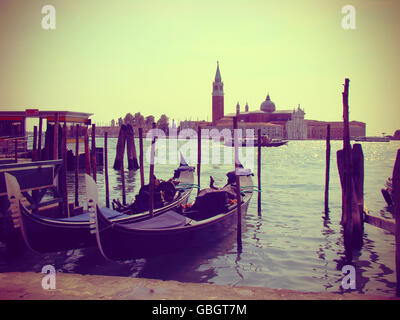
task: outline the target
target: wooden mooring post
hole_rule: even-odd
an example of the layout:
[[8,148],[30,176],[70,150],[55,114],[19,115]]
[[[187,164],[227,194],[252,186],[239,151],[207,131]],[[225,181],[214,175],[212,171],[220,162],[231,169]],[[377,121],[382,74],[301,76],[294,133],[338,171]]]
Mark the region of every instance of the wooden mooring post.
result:
[[42,159],[42,140],[43,122],[43,118],[41,117],[39,117],[39,123],[38,140],[38,145],[37,160],[41,161]]
[[152,127],[153,131],[153,135],[151,145],[150,161],[149,180],[149,196],[150,194],[149,201],[149,211],[150,217],[153,217],[154,203],[154,186],[155,182],[154,177],[154,168],[155,148],[156,138],[154,130],[156,128],[156,124],[157,123],[153,122]]
[[359,212],[361,223],[362,223],[364,208],[364,158],[362,146],[358,143],[353,144],[352,153],[353,180],[357,203],[359,208],[358,212]]
[[122,159],[124,155],[125,151],[125,144],[127,151],[128,166],[128,170],[136,170],[140,167],[138,163],[136,149],[134,139],[134,131],[132,125],[130,124],[127,125],[123,124],[120,129],[118,139],[116,150],[116,154],[114,163],[113,168],[116,170],[120,170],[121,166]]
[[117,144],[116,149],[116,154],[114,163],[113,168],[116,170],[120,170],[121,166],[121,162],[123,158],[125,149],[125,145],[126,135],[125,136],[126,127],[123,123],[120,128]]
[[134,139],[134,132],[133,128],[131,124],[128,124],[126,128],[126,133],[125,131],[126,137],[127,152],[128,160],[128,170],[137,170],[139,167]]
[[75,171],[74,169],[75,175],[75,207],[78,207],[79,205],[79,166],[80,162],[79,147],[79,134],[80,128],[78,123],[75,127]]
[[124,137],[123,141],[122,158],[121,156],[120,167],[121,179],[122,191],[122,195],[123,205],[126,205],[126,192],[125,179],[124,164],[124,160],[125,144],[126,140]]
[[327,125],[326,142],[326,162],[325,183],[325,196],[324,200],[325,208],[325,217],[328,217],[329,209],[329,190],[330,170],[330,155],[331,151],[330,138],[330,124]]
[[257,168],[258,186],[258,207],[257,205],[258,211],[258,216],[261,216],[261,129],[258,129],[257,136],[257,141],[258,145],[257,146],[258,150],[257,159]]
[[58,123],[59,125],[59,120],[58,113],[55,113],[54,129],[53,134],[53,160],[57,160],[59,151],[58,153],[59,135],[59,128]]
[[48,160],[52,159],[52,150],[53,146],[52,142],[53,136],[53,127],[49,122],[49,120],[46,120],[46,127],[45,136],[44,147],[41,160]]
[[143,141],[143,129],[141,126],[139,129],[139,149],[140,153],[139,158],[140,179],[141,179],[141,187],[143,187],[145,183],[144,176],[144,160]]
[[63,202],[63,210],[65,217],[70,217],[69,207],[68,202],[68,198],[67,177],[67,125],[64,123],[61,134],[62,134],[61,141],[62,139],[61,152],[61,156],[63,160],[63,165],[61,173],[62,173],[62,178],[61,180],[62,186],[61,186]]
[[[41,159],[39,158],[38,158],[37,139],[37,126],[34,126],[33,142],[32,151],[32,161],[37,161]],[[32,198],[36,200],[33,201],[40,202],[39,196],[40,198],[39,190],[32,190]],[[37,214],[36,208],[35,211]]]
[[200,126],[198,126],[197,131],[198,149],[198,154],[197,152],[198,157],[197,162],[197,174],[198,182],[197,195],[200,191],[201,175],[201,130]]
[[85,155],[85,164],[86,172],[90,177],[91,173],[90,156],[89,143],[88,128],[89,127],[85,126],[84,131],[84,137]]
[[110,205],[109,186],[108,165],[108,134],[107,130],[104,134],[104,167],[105,183],[106,203],[106,207],[110,209]]
[[235,175],[236,184],[237,206],[237,240],[238,252],[241,253],[242,251],[242,226],[241,201],[241,194],[240,177],[237,172],[240,166],[239,163],[239,153],[238,128],[237,117],[233,118],[234,149]]
[[96,166],[97,168],[96,161],[96,125],[94,124],[92,124],[92,146],[91,150],[92,168],[92,176],[95,182],[96,180],[97,182],[97,171]]
[[32,161],[36,161],[38,160],[37,153],[38,155],[37,148],[37,142],[38,130],[37,126],[34,126],[33,138],[32,155]]
[[[360,208],[356,190],[356,183],[359,183],[363,178],[355,176],[354,172],[353,153],[350,141],[349,118],[349,106],[348,101],[349,83],[349,79],[345,78],[344,90],[342,94],[343,104],[343,122],[344,126],[343,131],[343,150],[337,152],[338,160],[338,168],[341,179],[342,191],[342,223],[344,227],[344,243],[346,254],[347,261],[352,261],[352,249],[361,249],[363,242],[363,208]],[[358,161],[364,161],[361,157]],[[363,193],[362,189],[358,190]]]

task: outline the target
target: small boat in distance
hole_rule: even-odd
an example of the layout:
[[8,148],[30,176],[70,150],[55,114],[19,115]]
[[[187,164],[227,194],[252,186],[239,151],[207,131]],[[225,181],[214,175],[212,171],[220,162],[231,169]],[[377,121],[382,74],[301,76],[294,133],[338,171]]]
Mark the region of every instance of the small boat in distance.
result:
[[[261,136],[261,146],[264,147],[276,147],[284,145],[287,145],[288,141],[287,140],[279,139],[272,139],[266,136]],[[244,146],[242,147],[251,146],[257,147],[258,145],[258,139],[256,138],[245,138],[239,140],[239,146]],[[234,146],[234,140],[225,140],[224,146]]]
[[355,141],[360,142],[390,142],[390,139],[388,137],[382,136],[383,137],[376,136],[372,136],[370,137],[361,137],[355,138]]

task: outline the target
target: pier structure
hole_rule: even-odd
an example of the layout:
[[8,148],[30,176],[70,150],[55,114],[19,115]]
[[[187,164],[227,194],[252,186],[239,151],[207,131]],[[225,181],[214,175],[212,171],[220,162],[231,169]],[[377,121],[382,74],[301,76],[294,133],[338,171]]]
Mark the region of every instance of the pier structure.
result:
[[[96,148],[95,141],[95,130],[92,130],[92,151],[89,147],[89,138],[88,134],[90,126],[95,127],[90,118],[93,114],[89,113],[66,111],[41,111],[37,109],[27,109],[23,111],[0,111],[0,180],[3,176],[4,172],[8,172],[18,177],[18,179],[24,182],[24,192],[31,204],[34,212],[50,205],[60,208],[61,216],[67,217],[72,214],[81,212],[78,199],[78,170],[86,167],[86,172],[95,176],[96,172],[96,166],[103,164],[103,148]],[[66,170],[75,170],[75,205],[68,202],[68,194],[66,178]],[[27,127],[26,122],[28,118],[38,118],[38,126],[34,126],[31,149],[28,145]],[[49,203],[41,201],[48,189],[53,189],[54,199]],[[44,130],[44,121],[46,121],[46,130]],[[0,195],[4,197],[4,191]]]

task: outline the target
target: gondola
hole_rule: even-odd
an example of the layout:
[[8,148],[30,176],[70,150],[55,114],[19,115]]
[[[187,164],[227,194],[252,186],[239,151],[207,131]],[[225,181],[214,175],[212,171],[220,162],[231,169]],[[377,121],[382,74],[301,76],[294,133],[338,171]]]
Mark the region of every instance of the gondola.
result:
[[[14,209],[13,215],[14,227],[20,228],[24,240],[28,247],[34,251],[42,253],[61,251],[86,247],[96,246],[96,240],[94,235],[90,233],[90,219],[89,212],[67,218],[51,218],[34,214],[22,202],[19,206],[14,203],[23,199],[17,180],[13,175],[6,174],[7,190],[11,205]],[[182,157],[180,166],[175,171],[174,178],[177,182],[175,198],[161,207],[154,210],[154,216],[161,215],[176,207],[186,203],[193,187],[194,175],[194,168],[187,165]],[[103,206],[101,209],[106,218],[115,223],[123,224],[141,220],[148,216],[148,211],[135,214],[126,210],[121,212]],[[87,197],[91,197],[91,190],[87,189]]]
[[[101,208],[94,204],[92,229],[96,234],[97,243],[101,253],[106,259],[114,261],[121,261],[138,258],[148,258],[171,252],[203,246],[215,242],[231,233],[237,225],[237,204],[233,203],[224,211],[211,216],[202,217],[198,212],[188,210],[183,213],[178,210],[171,210],[162,215],[127,224],[114,223],[108,219]],[[251,173],[245,169],[239,176],[242,193],[241,209],[243,214],[246,212],[252,195],[252,184]],[[97,188],[92,178],[86,177],[93,182],[87,181],[87,185]]]

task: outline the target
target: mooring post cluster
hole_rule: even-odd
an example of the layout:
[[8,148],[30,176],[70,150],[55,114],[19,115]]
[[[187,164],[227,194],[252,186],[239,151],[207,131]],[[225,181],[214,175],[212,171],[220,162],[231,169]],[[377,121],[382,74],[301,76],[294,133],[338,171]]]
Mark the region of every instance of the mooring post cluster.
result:
[[120,128],[116,149],[116,156],[114,162],[113,169],[121,171],[122,197],[123,201],[123,205],[126,205],[126,195],[124,165],[125,145],[127,150],[128,170],[135,170],[139,169],[139,166],[136,153],[136,149],[134,141],[134,132],[133,128],[131,124],[122,124]]
[[348,101],[349,93],[349,79],[346,78],[342,95],[343,103],[343,120],[344,124],[343,135],[343,149],[337,151],[337,162],[340,178],[342,190],[342,223],[344,227],[344,242],[346,254],[346,258],[350,261],[352,260],[352,249],[361,249],[363,242],[363,182],[364,178],[363,163],[364,161],[361,144],[355,144],[352,149],[350,141],[349,118],[349,105]]
[[116,155],[113,168],[116,170],[120,170],[125,151],[125,145],[127,149],[128,166],[128,170],[135,170],[139,168],[139,166],[136,153],[136,149],[134,141],[134,132],[133,128],[131,124],[126,124],[128,125],[123,124],[120,129],[118,139],[116,151]]

